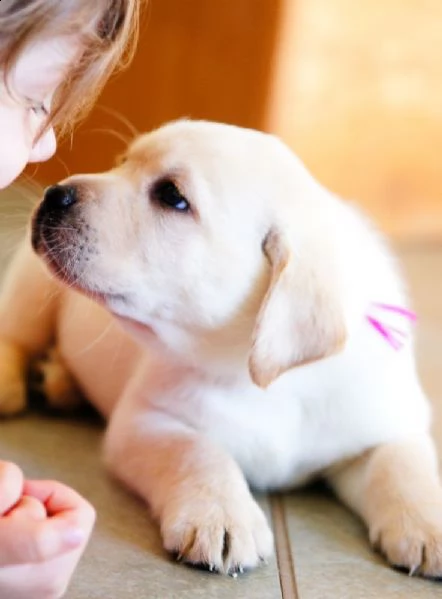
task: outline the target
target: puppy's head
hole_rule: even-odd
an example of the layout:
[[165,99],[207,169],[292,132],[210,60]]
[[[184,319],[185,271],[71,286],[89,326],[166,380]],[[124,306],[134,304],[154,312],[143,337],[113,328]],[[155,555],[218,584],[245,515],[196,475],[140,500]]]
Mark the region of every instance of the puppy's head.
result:
[[128,149],[118,166],[103,174],[74,176],[49,189],[34,215],[32,229],[32,245],[59,278],[99,301],[120,318],[151,330],[176,349],[186,351],[186,339],[205,339],[222,351],[248,356],[251,376],[258,385],[266,386],[281,373],[295,365],[323,357],[337,350],[344,340],[344,327],[339,300],[339,285],[327,244],[321,237],[328,219],[325,195],[287,148],[273,137],[250,130],[207,122],[178,121],[137,139]]

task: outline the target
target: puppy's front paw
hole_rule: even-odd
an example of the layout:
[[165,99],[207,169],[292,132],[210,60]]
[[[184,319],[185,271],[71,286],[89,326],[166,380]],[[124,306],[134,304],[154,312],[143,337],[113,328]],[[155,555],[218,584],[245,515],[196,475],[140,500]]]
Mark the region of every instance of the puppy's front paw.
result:
[[37,361],[34,365],[34,372],[40,381],[38,386],[50,407],[59,410],[71,411],[80,406],[83,402],[81,394],[73,378],[65,364],[57,348],[53,347],[48,352],[44,359]]
[[161,529],[165,548],[186,562],[196,565],[203,565],[214,571],[235,575],[256,566],[271,556],[273,552],[273,536],[263,512],[250,495],[245,493],[241,496],[229,495],[225,489],[223,494],[218,496],[203,491],[187,499],[183,497],[165,510],[161,522]]
[[404,502],[388,506],[388,510],[380,514],[378,519],[370,529],[370,539],[376,549],[383,553],[392,565],[405,570],[411,575],[419,575],[432,578],[442,578],[442,493],[438,493],[433,499],[429,497],[425,503],[408,505]]
[[2,379],[0,376],[0,416],[12,416],[18,414],[26,409],[27,405],[27,394],[25,381],[16,379],[12,380]]
[[0,416],[11,416],[24,410],[27,405],[27,396],[26,373],[27,358],[22,350],[16,346],[7,342],[0,341]]

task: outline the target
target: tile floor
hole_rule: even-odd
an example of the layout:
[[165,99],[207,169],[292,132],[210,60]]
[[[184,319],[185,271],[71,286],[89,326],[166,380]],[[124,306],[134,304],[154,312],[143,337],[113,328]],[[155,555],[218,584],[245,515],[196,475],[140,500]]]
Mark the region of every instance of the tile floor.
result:
[[[411,578],[392,570],[370,550],[362,524],[320,488],[260,500],[272,519],[277,542],[277,558],[266,567],[237,579],[225,578],[174,564],[162,551],[158,533],[141,502],[108,478],[100,463],[99,452],[103,425],[92,417],[61,419],[31,412],[27,417],[1,423],[0,456],[19,462],[29,477],[50,477],[65,481],[90,498],[97,508],[99,516],[95,533],[67,594],[67,599],[208,599],[212,597],[222,599],[369,599],[430,598],[442,596],[442,584]],[[398,248],[420,318],[417,341],[419,365],[425,386],[434,402],[434,431],[442,458],[442,373],[440,355],[442,344],[442,245]],[[23,228],[30,201],[3,194],[0,198],[0,268],[2,268]]]

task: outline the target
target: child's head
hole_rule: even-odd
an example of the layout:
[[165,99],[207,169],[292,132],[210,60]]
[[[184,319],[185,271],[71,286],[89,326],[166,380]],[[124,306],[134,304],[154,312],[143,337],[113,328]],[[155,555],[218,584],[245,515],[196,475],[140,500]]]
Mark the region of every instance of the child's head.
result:
[[1,0],[0,5],[0,188],[5,186],[17,176],[28,162],[45,160],[55,151],[55,138],[52,128],[65,129],[86,112],[117,64],[130,54],[136,34],[139,0]]

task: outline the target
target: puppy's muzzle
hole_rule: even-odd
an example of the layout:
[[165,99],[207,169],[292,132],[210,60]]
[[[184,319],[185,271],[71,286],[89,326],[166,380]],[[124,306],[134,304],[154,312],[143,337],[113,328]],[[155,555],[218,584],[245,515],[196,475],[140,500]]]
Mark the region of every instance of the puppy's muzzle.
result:
[[78,194],[76,188],[72,186],[62,185],[53,185],[46,189],[43,200],[41,203],[34,216],[32,231],[32,246],[37,250],[41,237],[42,228],[46,226],[54,227],[61,223],[71,209],[78,201]]

